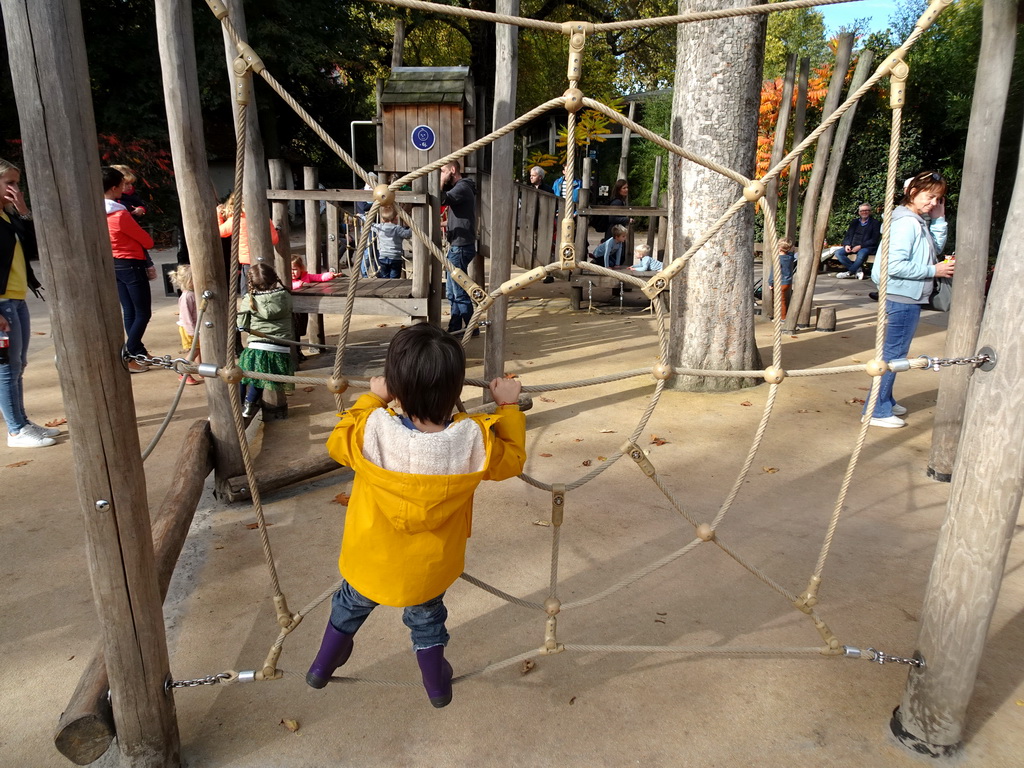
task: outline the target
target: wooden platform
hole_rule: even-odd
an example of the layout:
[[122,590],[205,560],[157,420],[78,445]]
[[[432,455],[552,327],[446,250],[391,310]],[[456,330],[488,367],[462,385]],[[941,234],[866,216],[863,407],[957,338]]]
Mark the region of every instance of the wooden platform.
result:
[[[426,320],[428,312],[428,298],[412,298],[412,279],[393,279],[363,278],[357,283],[354,312],[358,314],[369,315],[389,315]],[[340,276],[331,282],[307,284],[300,289],[292,292],[293,310],[298,313],[321,314],[344,314],[349,278]]]

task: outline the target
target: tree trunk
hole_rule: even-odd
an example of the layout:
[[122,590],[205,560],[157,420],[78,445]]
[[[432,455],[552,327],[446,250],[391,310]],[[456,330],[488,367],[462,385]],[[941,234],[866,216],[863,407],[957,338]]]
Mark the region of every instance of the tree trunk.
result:
[[[1018,0],[991,0],[983,7],[983,32],[966,149],[957,232],[957,257],[955,281],[955,301],[950,309],[945,356],[972,356],[976,349],[978,329],[984,305],[984,288],[988,262],[993,192],[1000,139],[1014,57]],[[968,366],[949,366],[941,372],[928,474],[937,480],[949,482],[960,435],[970,371]]]
[[[783,82],[783,90],[780,103],[769,166],[770,169],[775,167],[782,159],[785,153],[785,147],[790,115],[792,108],[792,98],[795,82],[797,58],[796,54],[791,54],[787,61],[787,66]],[[779,179],[778,175],[769,182],[766,192],[766,198],[773,209],[777,211],[779,202],[778,195]],[[777,229],[777,223],[772,221],[771,225],[766,221],[764,227],[773,226]],[[766,264],[773,254],[765,253],[764,260]],[[764,241],[767,248],[767,234]]]
[[[794,240],[797,232],[797,217],[799,202],[800,180],[800,169],[803,155],[802,153],[793,159],[789,169],[787,196],[787,209],[785,235],[787,239]],[[796,108],[794,117],[793,146],[799,145],[805,137],[806,113],[806,105],[809,80],[809,59],[805,58],[801,60],[797,92]]]
[[[820,249],[816,250],[814,223],[821,193],[824,183],[834,130],[834,125],[819,136],[816,146],[811,174],[804,199],[799,238],[799,253],[792,297],[784,327],[787,331],[809,327],[815,279],[820,261],[819,253]],[[826,120],[839,106],[846,73],[849,67],[853,44],[853,34],[845,33],[839,37],[835,66],[822,110],[822,121]]]
[[[673,99],[672,142],[751,177],[754,173],[761,77],[766,21],[762,15],[680,25],[677,35],[677,73]],[[745,369],[761,367],[753,330],[753,204],[747,204],[691,260],[674,284],[671,296],[670,361],[673,366],[712,369]],[[678,259],[743,193],[737,183],[670,155],[670,212],[672,253]],[[757,380],[692,376],[671,378],[670,387],[691,391],[727,391],[755,384]],[[680,0],[679,13],[719,8],[720,3],[709,0]],[[754,5],[753,0],[744,0],[740,5]]]
[[963,735],[966,718],[1024,492],[1024,398],[1024,338],[1019,331],[1020,297],[1024,289],[1024,264],[1019,257],[1019,244],[1024,234],[1024,156],[1020,157],[997,266],[977,343],[995,352],[997,360],[992,370],[975,370],[971,376],[960,448],[955,461],[946,519],[941,529],[921,615],[918,651],[927,666],[911,670],[900,706],[890,725],[897,738],[915,751],[937,756],[956,753]]

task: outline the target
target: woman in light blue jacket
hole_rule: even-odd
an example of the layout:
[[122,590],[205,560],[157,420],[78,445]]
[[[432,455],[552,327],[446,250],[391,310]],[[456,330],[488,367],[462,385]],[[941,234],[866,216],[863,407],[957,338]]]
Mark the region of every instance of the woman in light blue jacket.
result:
[[[925,171],[911,178],[906,186],[902,203],[893,212],[890,233],[886,306],[887,323],[882,358],[887,361],[906,358],[919,321],[922,306],[929,302],[936,277],[952,277],[954,270],[953,262],[936,260],[945,244],[947,231],[944,196],[947,188],[945,180],[937,172]],[[887,372],[881,379],[879,395],[870,423],[873,427],[902,428],[906,423],[901,417],[907,410],[894,401],[893,392],[895,373]],[[876,284],[881,282],[880,258],[873,263],[872,278]]]

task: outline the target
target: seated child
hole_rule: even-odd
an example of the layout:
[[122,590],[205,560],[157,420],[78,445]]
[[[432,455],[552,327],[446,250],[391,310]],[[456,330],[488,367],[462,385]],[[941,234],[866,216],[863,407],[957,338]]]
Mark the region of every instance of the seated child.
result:
[[403,256],[403,240],[411,239],[412,235],[411,229],[395,223],[398,218],[397,212],[393,206],[385,206],[380,209],[380,222],[372,223],[372,230],[377,242],[380,267],[377,274],[378,278],[400,279],[404,263]]
[[[796,255],[793,241],[785,238],[778,242],[780,266],[780,278],[781,304],[780,319],[786,319],[789,300],[791,299],[793,277]],[[774,287],[773,265],[769,269],[768,285]],[[768,316],[774,313],[774,307],[768,307]]]
[[[458,340],[435,326],[425,323],[401,329],[391,341],[384,364],[384,375],[370,378],[370,390],[345,411],[326,444],[331,457],[355,470],[355,477],[345,519],[339,566],[344,581],[333,597],[330,617],[319,651],[305,679],[312,688],[324,688],[336,668],[346,663],[353,649],[353,637],[377,604],[403,608],[426,693],[433,707],[444,707],[451,701],[453,669],[443,655],[448,639],[444,593],[463,571],[466,542],[471,532],[473,495],[481,480],[503,480],[520,474],[525,461],[525,419],[517,404],[521,386],[516,379],[496,378],[489,385],[497,407],[494,414],[451,414],[465,384],[465,354]],[[395,399],[401,404],[402,416],[386,406]]]
[[[307,272],[304,260],[300,255],[292,256],[291,271],[292,278],[291,285],[291,291],[299,290],[303,285],[318,282],[325,282],[333,280],[337,275],[332,271],[317,274]],[[306,335],[308,324],[308,313],[293,313],[293,325],[297,341],[301,341],[302,337]],[[300,359],[305,359],[300,349],[298,355]]]
[[650,246],[646,244],[637,244],[634,249],[634,264],[629,268],[636,271],[661,271],[663,268],[663,263],[650,255]]
[[613,225],[610,230],[612,236],[597,246],[594,252],[592,261],[610,269],[624,264],[624,245],[629,231],[623,225]]

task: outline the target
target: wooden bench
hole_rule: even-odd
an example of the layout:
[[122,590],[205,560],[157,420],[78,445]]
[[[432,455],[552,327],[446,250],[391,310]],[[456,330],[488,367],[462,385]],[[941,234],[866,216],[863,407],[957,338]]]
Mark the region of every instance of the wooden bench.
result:
[[[357,283],[354,310],[355,314],[372,315],[387,315],[407,318],[409,322],[416,320],[426,320],[428,316],[428,298],[412,298],[412,279],[393,279],[363,278]],[[328,282],[306,284],[301,289],[292,291],[293,312],[320,316],[317,322],[312,323],[310,330],[310,341],[317,344],[324,344],[322,314],[345,314],[349,281],[347,276],[339,276]]]
[[[591,285],[598,288],[616,288],[623,285],[628,293],[634,287],[626,284],[614,277],[589,273],[574,273],[570,281],[571,292],[570,297],[571,307],[574,311],[581,309],[582,300],[584,287]],[[653,271],[633,271],[626,267],[620,267],[615,269],[646,281],[658,273]]]

